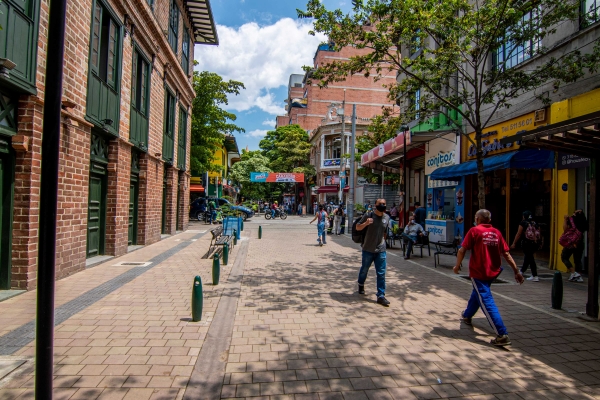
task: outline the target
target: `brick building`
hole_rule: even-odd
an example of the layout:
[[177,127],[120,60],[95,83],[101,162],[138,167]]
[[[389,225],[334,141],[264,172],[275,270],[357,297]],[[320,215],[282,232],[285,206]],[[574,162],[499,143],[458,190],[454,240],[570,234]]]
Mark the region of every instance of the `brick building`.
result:
[[[101,255],[119,256],[127,252],[129,246],[150,244],[161,239],[161,235],[187,229],[187,213],[189,198],[189,157],[191,121],[189,117],[194,96],[192,81],[193,43],[217,44],[217,39],[209,0],[69,0],[67,12],[66,36],[57,227],[57,280],[83,269]],[[0,239],[0,289],[32,289],[36,287],[40,190],[41,148],[49,4],[47,0],[5,0],[0,5],[0,58]]]

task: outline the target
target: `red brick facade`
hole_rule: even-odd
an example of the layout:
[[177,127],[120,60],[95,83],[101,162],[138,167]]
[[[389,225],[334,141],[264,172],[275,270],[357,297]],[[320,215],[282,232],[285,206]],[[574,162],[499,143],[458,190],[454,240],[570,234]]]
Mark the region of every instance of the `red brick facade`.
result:
[[[153,10],[146,0],[97,0],[113,11],[122,28],[121,63],[119,75],[120,92],[118,137],[108,137],[108,163],[106,167],[106,210],[103,254],[117,256],[127,253],[131,175],[132,150],[135,146],[129,142],[133,52],[136,45],[152,62],[150,84],[149,126],[147,149],[140,151],[138,182],[137,244],[146,245],[160,240],[162,227],[163,191],[163,173],[166,167],[166,222],[163,233],[173,234],[188,227],[191,106],[194,93],[191,81],[193,57],[193,42],[190,47],[188,75],[181,66],[183,29],[191,30],[183,1],[178,1],[180,20],[177,55],[169,46],[167,34],[170,6],[170,0],[154,0]],[[56,274],[57,279],[70,275],[85,268],[87,254],[88,215],[91,139],[94,134],[104,134],[86,116],[92,9],[93,0],[68,0],[63,85],[63,123],[61,132],[58,200]],[[34,289],[36,285],[38,234],[40,195],[41,148],[49,0],[40,0],[36,82],[37,94],[19,96],[16,138],[26,141],[27,148],[14,151],[14,183],[12,241],[12,262],[10,268],[10,287],[22,289]],[[162,160],[166,86],[177,96],[173,163],[169,166]],[[188,112],[187,124],[185,170],[177,169],[177,137],[180,107]]]

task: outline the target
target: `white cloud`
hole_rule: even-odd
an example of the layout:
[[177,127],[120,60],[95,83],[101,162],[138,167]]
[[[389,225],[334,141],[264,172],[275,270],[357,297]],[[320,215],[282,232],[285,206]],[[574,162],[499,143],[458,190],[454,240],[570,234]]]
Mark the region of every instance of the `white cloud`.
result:
[[275,126],[276,122],[275,120],[266,120],[262,122],[262,125],[266,126],[273,127]]
[[312,27],[310,22],[284,18],[271,25],[261,26],[254,22],[245,24],[236,29],[222,25],[217,26],[220,44],[218,47],[210,46],[196,46],[195,58],[199,63],[197,69],[216,72],[225,79],[231,79],[243,82],[246,88],[239,96],[231,97],[228,109],[239,111],[247,111],[254,107],[273,115],[285,114],[283,99],[277,98],[269,91],[288,84],[289,76],[293,73],[303,73],[302,66],[312,64],[312,60],[317,47],[324,40],[323,36],[311,36],[307,33]]
[[265,136],[268,131],[267,130],[263,130],[257,129],[246,133],[246,135],[244,136],[250,137],[254,137],[261,138],[261,139]]

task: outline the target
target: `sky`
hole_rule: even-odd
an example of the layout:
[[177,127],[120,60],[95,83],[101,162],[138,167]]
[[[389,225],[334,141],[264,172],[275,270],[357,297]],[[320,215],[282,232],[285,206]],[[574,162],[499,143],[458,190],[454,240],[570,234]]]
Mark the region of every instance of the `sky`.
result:
[[[306,0],[210,0],[211,5],[216,24],[220,45],[216,46],[196,45],[194,54],[197,62],[196,70],[215,72],[227,80],[241,81],[246,87],[239,96],[230,96],[227,110],[237,115],[236,124],[245,129],[246,133],[235,133],[239,149],[257,150],[260,142],[268,130],[274,130],[276,116],[285,114],[285,102],[289,77],[293,73],[303,74],[302,66],[313,64],[313,58],[318,45],[325,40],[324,36],[312,36],[307,33],[312,27],[312,21],[298,19],[296,9],[306,9]],[[329,9],[337,8],[348,9],[350,0],[322,0]]]

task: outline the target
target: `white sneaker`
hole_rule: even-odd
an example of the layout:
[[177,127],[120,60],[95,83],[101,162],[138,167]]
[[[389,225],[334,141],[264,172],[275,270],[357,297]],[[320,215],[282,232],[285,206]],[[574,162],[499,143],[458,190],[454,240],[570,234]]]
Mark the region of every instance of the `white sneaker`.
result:
[[579,273],[575,278],[574,276],[573,282],[582,282],[584,281],[581,275]]
[[568,281],[573,281],[576,275],[576,273],[571,273],[570,278],[569,276]]
[[526,281],[539,282],[539,278],[536,276],[531,276],[525,280],[528,280]]

